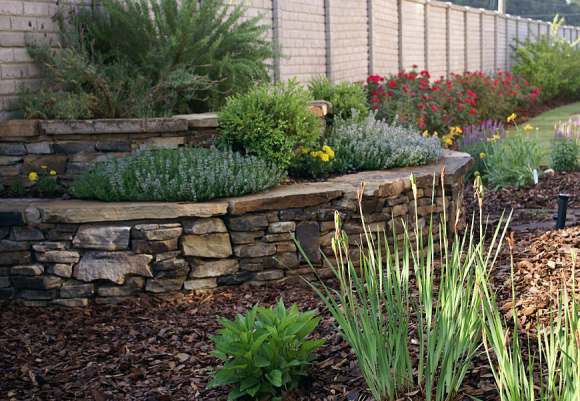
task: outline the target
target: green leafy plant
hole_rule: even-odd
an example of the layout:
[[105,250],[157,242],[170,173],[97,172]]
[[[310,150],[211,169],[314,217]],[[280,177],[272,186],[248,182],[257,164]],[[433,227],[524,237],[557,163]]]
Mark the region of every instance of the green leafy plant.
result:
[[[330,288],[323,283],[312,285],[336,321],[341,334],[350,345],[356,356],[359,368],[374,399],[384,401],[393,401],[403,398],[404,394],[418,390],[426,400],[448,401],[456,399],[462,382],[481,343],[481,297],[477,288],[485,283],[487,272],[495,262],[500,243],[507,226],[498,225],[491,241],[486,242],[483,233],[477,238],[472,230],[460,235],[456,232],[449,241],[447,237],[447,218],[444,212],[438,228],[431,217],[425,237],[416,213],[414,229],[410,229],[403,221],[403,230],[396,230],[394,223],[390,234],[365,226],[362,209],[363,187],[358,198],[364,232],[356,252],[351,253],[348,236],[341,228],[340,214],[336,213],[336,232],[332,245],[335,255],[333,263],[327,260],[338,282],[338,289]],[[411,187],[415,196],[415,210],[417,210],[417,189],[415,180],[411,176]],[[436,250],[441,247],[441,258],[436,258]]]
[[579,166],[578,160],[580,155],[580,144],[575,138],[556,138],[553,142],[551,153],[551,167],[556,171],[575,171]]
[[319,150],[302,147],[298,149],[298,154],[292,163],[289,169],[289,175],[293,177],[316,178],[328,177],[327,176],[333,173],[333,161],[335,157],[335,153],[331,146],[323,145]]
[[335,117],[346,119],[351,118],[354,110],[362,120],[367,116],[369,109],[367,101],[367,95],[364,88],[361,84],[355,83],[343,82],[335,84],[331,83],[326,77],[320,77],[309,82],[309,89],[314,99],[319,100],[326,100],[332,104],[332,112]]
[[243,156],[236,152],[199,148],[180,148],[178,149],[163,149],[146,151],[120,159],[114,159],[96,164],[93,168],[80,175],[72,185],[72,194],[78,198],[108,201],[202,201],[223,197],[236,196],[261,191],[279,183],[285,174],[273,164],[251,156]]
[[57,172],[45,165],[41,165],[39,171],[30,171],[27,176],[28,181],[31,186],[31,191],[41,196],[53,196],[58,194],[62,189],[59,183]]
[[561,17],[556,16],[551,26],[551,34],[535,40],[529,40],[517,47],[515,54],[515,64],[513,68],[514,72],[523,76],[533,85],[539,86],[542,91],[542,96],[545,101],[557,98],[570,99],[578,99],[580,87],[580,53],[576,48],[579,42],[578,40],[570,43],[558,33],[564,22]]
[[372,170],[421,165],[434,161],[440,158],[442,154],[441,144],[437,138],[428,138],[420,136],[415,130],[391,125],[383,121],[377,120],[373,112],[360,122],[356,113],[351,119],[337,121],[336,125],[327,140],[328,144],[333,148],[336,154],[333,164],[333,172],[344,173],[353,171]]
[[[266,61],[272,57],[272,46],[264,35],[268,27],[260,22],[260,17],[246,18],[244,5],[232,5],[224,0],[200,2],[196,0],[105,0],[97,6],[80,8],[67,16],[60,14],[61,49],[51,49],[46,46],[31,44],[29,54],[45,71],[46,79],[43,90],[25,95],[22,101],[26,117],[67,118],[101,118],[158,116],[204,111],[220,108],[227,96],[247,90],[255,81],[269,81],[269,66]],[[46,106],[60,107],[55,97],[68,102],[80,101],[83,106],[76,114],[73,108],[66,107],[67,113]]]
[[308,107],[311,97],[307,90],[295,81],[291,81],[287,83],[279,83],[271,86],[263,85],[255,87],[246,93],[230,97],[220,115],[220,135],[219,142],[221,146],[228,147],[245,154],[254,155],[274,163],[281,168],[287,168],[295,157],[295,151],[298,146],[313,146],[320,136],[322,127],[319,119],[309,111]]
[[539,174],[539,168],[542,160],[543,152],[534,134],[523,133],[518,129],[516,132],[509,134],[503,139],[498,140],[491,142],[484,160],[485,168],[485,177],[495,188],[514,187],[522,187],[533,183],[534,177],[534,170]]
[[281,299],[275,307],[267,308],[255,306],[244,316],[238,315],[234,321],[221,318],[220,323],[224,326],[213,339],[215,346],[214,356],[224,362],[224,366],[217,370],[213,380],[209,383],[209,387],[233,385],[227,400],[234,400],[245,397],[257,400],[269,399],[281,400],[284,392],[296,388],[307,374],[307,370],[314,357],[314,352],[325,342],[321,340],[307,340],[321,319],[316,317],[314,311],[302,312],[294,305],[288,310]]

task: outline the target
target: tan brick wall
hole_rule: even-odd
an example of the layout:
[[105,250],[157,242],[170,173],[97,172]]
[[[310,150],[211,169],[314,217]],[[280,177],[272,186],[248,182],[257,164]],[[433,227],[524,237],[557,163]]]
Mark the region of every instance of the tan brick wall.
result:
[[330,29],[331,41],[331,68],[333,81],[361,81],[365,80],[368,74],[368,36],[367,13],[367,5],[366,1],[360,0],[342,0],[340,1],[330,1],[330,13],[331,25]]
[[428,40],[428,53],[427,60],[428,68],[431,73],[433,78],[437,79],[441,76],[446,76],[447,72],[447,59],[446,55],[447,45],[447,36],[446,13],[447,8],[446,4],[434,3],[427,7],[428,22],[427,26],[428,30],[427,36]]
[[402,35],[403,57],[402,64],[403,68],[408,69],[413,65],[417,65],[419,69],[425,68],[425,61],[424,52],[425,48],[424,37],[425,33],[424,14],[425,4],[421,1],[404,1],[402,4]]
[[461,9],[454,7],[449,9],[450,31],[450,39],[449,37],[450,44],[449,48],[450,70],[452,72],[461,72],[465,70],[465,56],[464,52],[465,48],[464,21],[464,13]]
[[280,31],[280,45],[282,53],[282,58],[280,68],[280,78],[286,80],[292,78],[297,78],[302,81],[308,81],[312,78],[326,74],[326,56],[324,0],[294,0],[292,1],[281,2]]
[[398,14],[397,9],[397,0],[373,0],[373,7],[372,21],[373,31],[373,43],[374,57],[373,64],[374,68],[372,72],[381,74],[396,73],[399,68],[399,62],[398,58],[399,46]]
[[[260,15],[268,25],[279,24],[279,44],[282,56],[279,61],[279,77],[284,80],[295,78],[305,82],[330,71],[334,80],[363,81],[371,69],[373,73],[387,74],[396,72],[400,65],[409,69],[414,63],[421,69],[427,65],[435,78],[448,73],[483,69],[490,72],[511,67],[515,38],[537,37],[549,32],[549,24],[510,16],[501,16],[475,9],[446,4],[434,0],[429,2],[425,17],[425,0],[400,0],[402,9],[398,9],[399,0],[278,0],[278,17],[276,22],[274,12],[275,0],[229,0],[233,3],[244,1],[248,8],[248,17]],[[16,106],[17,94],[23,89],[36,87],[40,80],[40,71],[31,61],[25,48],[27,42],[40,40],[57,43],[58,37],[53,19],[59,4],[90,4],[92,0],[0,0],[0,120],[10,117]],[[560,35],[572,42],[578,37],[578,28],[567,26],[561,29]],[[449,28],[446,27],[446,8],[449,12]],[[273,38],[273,29],[265,33],[269,39]],[[369,8],[373,13],[367,16]]]
[[494,54],[495,48],[495,43],[494,36],[495,30],[494,25],[495,15],[490,13],[483,13],[482,18],[482,35],[481,39],[482,47],[482,70],[488,73],[493,73],[496,69]]

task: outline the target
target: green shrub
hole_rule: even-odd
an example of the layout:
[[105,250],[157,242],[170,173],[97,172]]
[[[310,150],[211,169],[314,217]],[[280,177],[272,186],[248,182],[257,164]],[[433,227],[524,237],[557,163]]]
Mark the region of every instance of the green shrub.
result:
[[421,165],[435,161],[441,157],[442,153],[441,145],[438,139],[433,137],[427,138],[421,136],[411,129],[390,125],[386,122],[375,119],[375,115],[371,114],[361,122],[355,114],[351,120],[339,121],[328,139],[328,144],[333,148],[336,155],[333,164],[333,171],[339,173],[366,170],[374,170]]
[[326,177],[334,172],[334,163],[335,153],[331,146],[323,145],[319,150],[315,148],[312,149],[305,147],[300,148],[298,154],[289,168],[289,175],[293,177],[302,178],[321,178]]
[[57,119],[61,120],[82,119],[89,119],[94,115],[92,111],[93,105],[97,100],[92,96],[84,92],[76,93],[61,91],[52,91],[45,89],[41,89],[37,91],[26,91],[21,94],[20,103],[20,107],[26,118],[31,119]]
[[[266,61],[272,57],[272,45],[263,35],[269,27],[261,24],[259,16],[246,20],[244,5],[233,6],[225,0],[208,1],[188,0],[104,0],[99,7],[82,7],[65,21],[61,14],[60,27],[63,49],[54,50],[44,46],[30,45],[30,55],[46,72],[45,90],[34,94],[35,101],[28,100],[26,116],[48,114],[50,119],[57,116],[42,108],[52,92],[64,91],[80,97],[89,96],[95,100],[91,104],[91,117],[133,117],[156,116],[206,111],[219,108],[224,102],[226,96],[247,90],[255,81],[269,81],[269,67]],[[84,113],[80,113],[73,118],[85,118]]]
[[554,140],[551,152],[551,167],[556,171],[574,171],[579,167],[578,160],[580,153],[580,145],[575,138],[563,138]]
[[529,185],[533,183],[535,169],[538,173],[543,154],[542,150],[535,136],[523,133],[518,131],[505,137],[504,139],[492,142],[488,149],[489,151],[485,158],[485,177],[495,188],[516,187],[521,187]]
[[217,198],[241,195],[260,191],[278,184],[285,174],[275,166],[255,157],[245,156],[229,151],[219,151],[215,149],[190,148],[151,150],[119,159],[99,163],[76,179],[72,187],[72,194],[78,198],[108,201],[203,201]]
[[295,150],[299,145],[309,146],[315,143],[321,134],[321,121],[309,111],[308,106],[311,98],[307,90],[294,81],[290,81],[286,84],[280,83],[270,86],[263,85],[255,87],[245,94],[241,94],[228,98],[226,105],[220,114],[220,135],[219,142],[221,146],[229,147],[244,154],[254,155],[274,163],[282,168],[287,168],[295,156]]
[[580,88],[580,53],[576,48],[576,43],[571,44],[559,35],[559,31],[564,21],[556,17],[551,28],[551,33],[549,37],[545,36],[536,41],[528,40],[516,49],[515,58],[514,72],[523,76],[533,85],[541,88],[542,98],[546,100],[561,98],[572,100],[579,98]]
[[332,104],[332,112],[335,117],[346,119],[351,118],[353,109],[361,119],[366,117],[369,111],[366,92],[362,85],[356,83],[342,82],[337,84],[333,84],[325,77],[320,77],[309,82],[309,89],[312,95],[315,100],[326,100]]
[[228,399],[233,400],[245,397],[257,400],[281,400],[284,392],[296,388],[307,374],[307,369],[313,359],[314,351],[323,344],[323,340],[306,340],[321,320],[315,317],[315,311],[300,313],[294,304],[288,311],[281,300],[275,308],[254,307],[244,316],[238,315],[234,321],[223,319],[219,321],[224,327],[213,339],[215,346],[214,355],[225,363],[217,372],[208,387],[215,387],[225,385],[233,385]]
[[[338,288],[312,285],[336,321],[342,336],[350,345],[356,357],[358,366],[374,400],[389,401],[401,400],[415,391],[420,394],[416,397],[430,401],[450,401],[458,399],[463,381],[480,346],[482,328],[480,286],[485,284],[496,253],[500,249],[501,225],[496,229],[492,241],[486,242],[482,234],[479,238],[469,229],[461,236],[457,233],[448,242],[446,215],[442,216],[440,225],[436,226],[432,217],[424,232],[420,227],[418,215],[413,230],[403,223],[403,230],[397,230],[395,223],[387,233],[365,225],[362,197],[360,193],[359,204],[363,229],[359,246],[352,252],[349,237],[341,227],[340,217],[336,211],[336,234],[331,242],[335,261],[328,261],[338,282]],[[416,181],[411,177],[412,193],[417,194]],[[415,210],[419,207],[415,198]]]

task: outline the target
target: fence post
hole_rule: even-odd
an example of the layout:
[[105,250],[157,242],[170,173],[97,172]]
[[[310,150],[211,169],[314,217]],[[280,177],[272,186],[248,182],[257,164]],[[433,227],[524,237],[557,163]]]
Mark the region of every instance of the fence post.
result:
[[403,68],[403,31],[402,26],[403,28],[402,17],[402,0],[397,0],[397,16],[398,30],[397,28],[398,34],[398,64],[399,70],[400,72]]
[[480,66],[479,70],[482,71],[484,70],[484,41],[483,37],[484,33],[483,24],[483,10],[479,9],[479,40],[480,46],[479,50],[480,56]]
[[374,74],[375,55],[374,42],[374,21],[373,17],[374,13],[374,0],[367,0],[367,14],[368,36],[368,75]]
[[446,44],[446,77],[449,78],[450,74],[451,66],[450,51],[451,53],[450,46],[451,48],[450,31],[450,7],[451,7],[449,3],[446,4],[445,14],[446,28],[445,32],[446,38],[445,36]]
[[464,37],[464,68],[463,67],[464,72],[468,71],[469,67],[468,60],[469,62],[468,53],[468,22],[467,13],[468,11],[465,7],[463,11],[464,27],[464,33],[463,31]]
[[494,30],[493,49],[493,71],[496,72],[498,71],[498,59],[497,55],[498,51],[498,29],[497,31],[498,25],[497,21],[498,17],[497,12],[494,14],[493,27],[494,25],[493,32]]
[[424,54],[424,69],[428,71],[430,67],[429,62],[429,5],[429,0],[428,0],[423,4],[424,10],[424,50],[423,48]]
[[272,42],[274,53],[273,63],[274,71],[274,82],[277,82],[281,80],[281,63],[280,58],[281,44],[281,6],[280,4],[281,0],[272,0]]
[[325,24],[325,41],[326,67],[326,72],[327,78],[331,81],[333,81],[332,58],[332,40],[331,23],[332,23],[330,10],[331,4],[331,0],[324,0]]

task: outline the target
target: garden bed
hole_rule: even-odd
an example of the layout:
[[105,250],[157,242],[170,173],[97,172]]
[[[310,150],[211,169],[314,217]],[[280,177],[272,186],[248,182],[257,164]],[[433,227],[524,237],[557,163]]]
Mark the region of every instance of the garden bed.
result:
[[[143,292],[157,293],[209,289],[221,286],[249,283],[258,284],[312,273],[297,249],[294,240],[299,242],[308,258],[319,266],[321,262],[319,250],[330,253],[330,241],[333,235],[335,209],[340,213],[347,233],[357,235],[363,231],[357,209],[357,193],[361,183],[365,183],[363,206],[368,223],[377,231],[385,229],[389,232],[391,221],[400,229],[399,221],[415,214],[409,178],[412,173],[417,177],[418,193],[418,216],[423,217],[443,211],[444,204],[449,217],[462,205],[463,175],[470,164],[470,156],[460,153],[448,151],[438,163],[419,167],[357,173],[333,178],[323,182],[284,185],[262,193],[202,203],[139,202],[129,203],[70,200],[4,199],[0,207],[0,294],[4,298],[19,298],[29,305],[57,304],[71,306],[82,306],[94,301],[98,303],[114,303]],[[439,177],[443,168],[446,192],[445,202],[440,188],[433,189],[434,176]],[[327,268],[320,268],[317,273],[324,275],[329,273]],[[426,219],[420,219],[420,224],[426,225]]]
[[[316,360],[308,383],[302,391],[291,395],[290,400],[354,400],[359,395],[366,396],[365,386],[349,347],[338,335],[334,323],[315,294],[301,283],[286,279],[279,283],[269,283],[259,287],[247,286],[216,289],[212,294],[141,295],[116,306],[100,305],[82,309],[59,308],[41,309],[12,304],[4,306],[0,313],[0,347],[6,352],[0,362],[0,393],[14,400],[50,399],[143,400],[226,400],[227,388],[209,390],[205,388],[218,361],[210,355],[212,347],[210,338],[220,326],[218,316],[231,318],[238,313],[243,313],[255,304],[272,305],[281,296],[287,304],[297,303],[302,310],[316,308],[324,317],[314,335],[327,339]],[[533,327],[534,322],[545,315],[546,308],[553,301],[562,274],[569,276],[571,271],[571,259],[561,252],[580,247],[578,226],[562,230],[545,232],[554,221],[543,221],[544,226],[532,230],[516,230],[515,257],[516,296],[519,301],[516,308],[526,327]],[[462,401],[471,399],[466,394],[488,401],[497,400],[497,394],[483,349],[476,357],[462,388]],[[573,193],[577,182],[569,179],[571,175],[557,174],[543,179],[541,186],[512,192],[512,203],[525,207],[532,194],[542,194],[547,203],[539,205],[554,212],[556,206],[550,201],[554,187]],[[498,302],[508,314],[510,300],[508,250],[504,245],[503,254],[497,269],[493,270],[493,279],[499,290]],[[515,216],[512,227],[522,227],[537,221],[528,214],[522,213]],[[485,193],[490,204],[499,198],[498,192],[491,190]],[[468,184],[464,195],[467,204],[471,205],[472,193]],[[500,206],[495,205],[488,211],[496,216]]]

